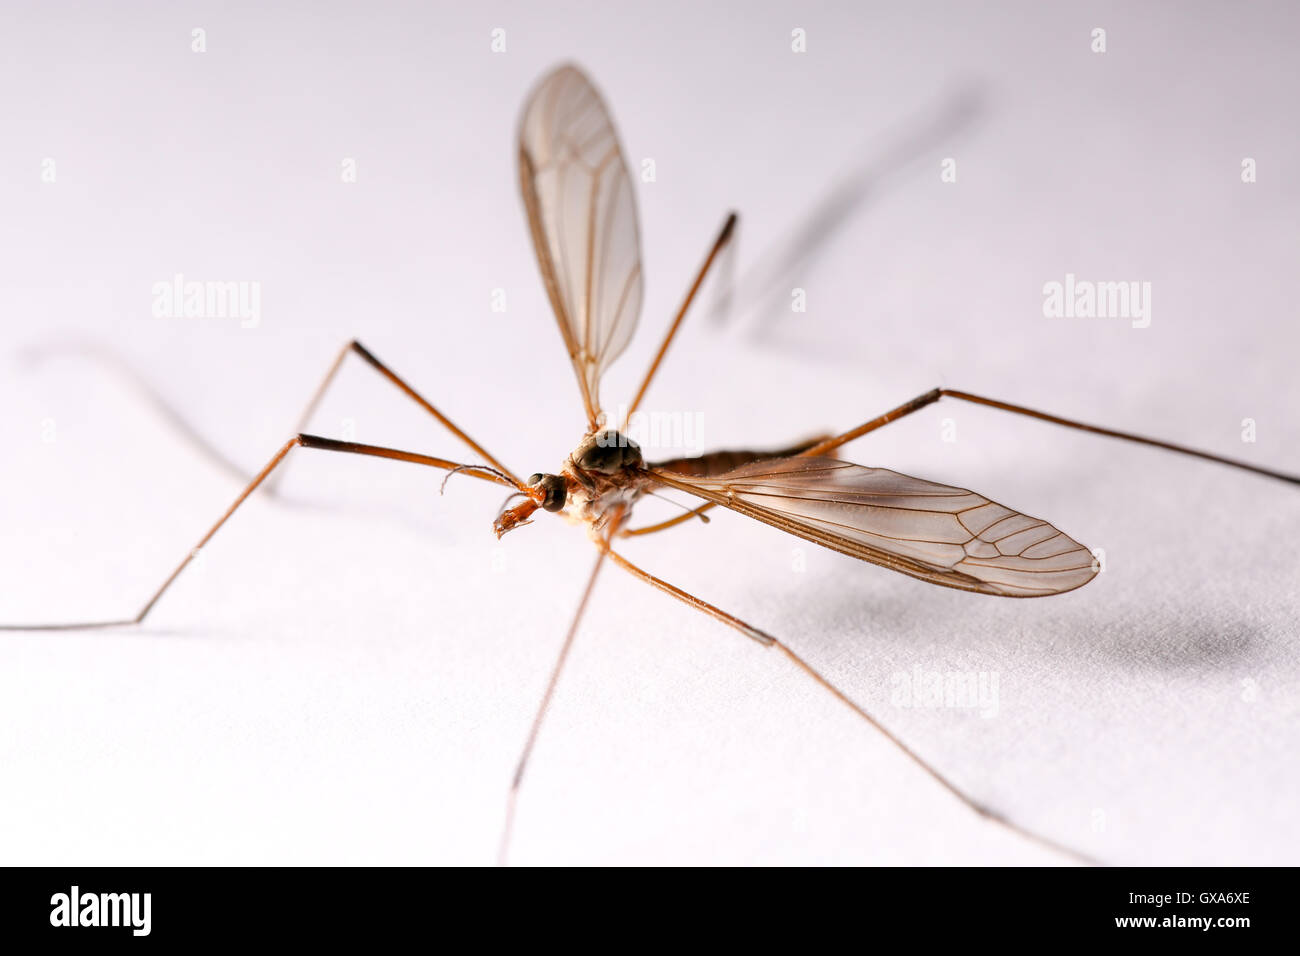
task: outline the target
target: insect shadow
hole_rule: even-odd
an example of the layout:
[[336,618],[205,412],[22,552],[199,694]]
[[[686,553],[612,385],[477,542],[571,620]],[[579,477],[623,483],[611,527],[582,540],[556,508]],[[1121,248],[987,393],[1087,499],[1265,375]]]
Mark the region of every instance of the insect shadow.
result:
[[855,152],[867,157],[837,179],[809,206],[805,215],[757,257],[739,278],[735,277],[737,244],[729,245],[719,266],[720,281],[710,312],[715,324],[736,324],[752,341],[769,341],[777,324],[790,315],[789,291],[844,230],[904,172],[976,128],[989,115],[991,96],[985,84],[970,80],[925,112],[909,120],[888,134],[888,142],[882,147],[872,145]]

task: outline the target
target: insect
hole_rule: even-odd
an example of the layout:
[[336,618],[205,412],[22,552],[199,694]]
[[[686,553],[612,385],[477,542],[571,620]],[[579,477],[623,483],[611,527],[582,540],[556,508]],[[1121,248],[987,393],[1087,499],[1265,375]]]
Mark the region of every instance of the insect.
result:
[[[841,460],[836,453],[847,443],[946,398],[979,404],[1067,427],[1170,450],[1300,484],[1293,476],[1170,443],[1087,424],[955,389],[936,388],[840,434],[820,437],[780,451],[728,450],[652,463],[626,434],[627,426],[609,427],[599,394],[603,374],[627,347],[638,322],[643,292],[638,216],[633,184],[610,114],[591,82],[574,66],[563,66],[544,76],[525,103],[518,135],[520,181],[525,211],[545,288],[575,372],[586,420],[581,440],[556,470],[521,479],[358,341],[343,347],[304,411],[307,422],[348,354],[356,354],[431,415],[474,454],[469,462],[307,434],[298,428],[132,619],[36,627],[68,629],[138,624],[244,501],[271,477],[296,447],[383,458],[442,469],[448,478],[461,474],[509,488],[510,497],[493,522],[498,538],[550,512],[584,528],[596,547],[594,564],[539,703],[509,788],[501,848],[503,861],[525,770],[599,574],[609,563],[786,657],[862,717],[973,811],[1046,846],[1081,858],[1078,853],[1001,817],[964,792],[781,640],[632,563],[614,547],[620,538],[661,532],[720,506],[837,552],[934,584],[986,595],[1017,598],[1045,597],[1081,588],[1098,573],[1091,551],[1046,521],[1030,517],[969,490]],[[667,329],[627,412],[628,420],[640,406],[714,261],[731,237],[737,218],[728,216]],[[630,517],[640,497],[667,489],[689,494],[700,503],[685,513],[653,525],[631,528]]]

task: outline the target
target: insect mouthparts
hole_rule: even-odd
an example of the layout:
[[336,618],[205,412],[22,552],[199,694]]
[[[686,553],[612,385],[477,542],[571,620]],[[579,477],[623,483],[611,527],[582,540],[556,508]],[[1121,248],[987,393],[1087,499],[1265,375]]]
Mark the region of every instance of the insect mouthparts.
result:
[[531,516],[541,504],[537,501],[528,497],[524,502],[512,508],[503,510],[495,519],[493,525],[493,530],[498,540],[507,532],[531,523]]

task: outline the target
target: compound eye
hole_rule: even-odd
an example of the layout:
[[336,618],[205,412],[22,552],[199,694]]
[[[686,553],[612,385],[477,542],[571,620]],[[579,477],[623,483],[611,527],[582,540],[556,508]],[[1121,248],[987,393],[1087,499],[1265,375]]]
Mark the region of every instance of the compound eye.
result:
[[534,473],[528,478],[526,483],[531,486],[539,484],[543,479],[544,475],[541,473]]
[[546,475],[540,477],[540,486],[546,491],[542,504],[543,509],[549,512],[557,512],[564,508],[567,497],[567,483],[563,477],[556,475]]

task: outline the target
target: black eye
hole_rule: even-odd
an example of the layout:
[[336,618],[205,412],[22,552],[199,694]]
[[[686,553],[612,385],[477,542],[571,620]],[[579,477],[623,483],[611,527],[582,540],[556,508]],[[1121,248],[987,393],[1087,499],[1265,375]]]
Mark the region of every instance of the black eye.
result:
[[540,476],[540,483],[546,493],[542,503],[543,509],[549,512],[558,512],[564,507],[567,496],[567,483],[563,477],[556,475]]

